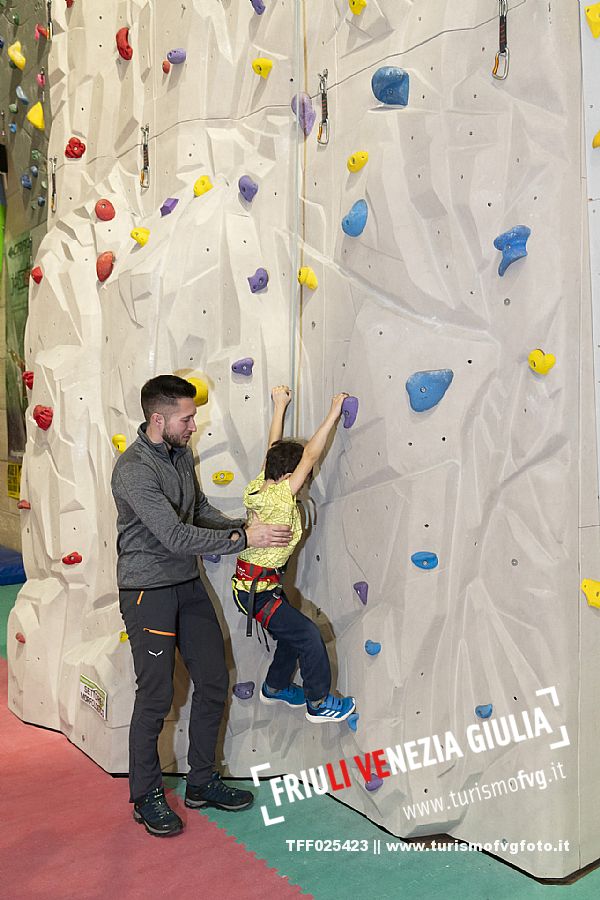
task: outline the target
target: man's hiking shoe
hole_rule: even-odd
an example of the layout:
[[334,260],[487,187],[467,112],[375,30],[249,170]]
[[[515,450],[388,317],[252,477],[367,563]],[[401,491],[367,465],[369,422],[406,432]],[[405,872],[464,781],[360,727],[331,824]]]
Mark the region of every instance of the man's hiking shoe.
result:
[[170,836],[180,833],[183,829],[183,823],[179,816],[173,811],[166,801],[163,787],[158,787],[149,792],[134,803],[133,817],[135,821],[143,825],[150,834],[158,836]]
[[268,704],[274,704],[282,702],[291,707],[296,708],[305,705],[306,700],[303,688],[295,684],[291,684],[287,687],[278,691],[274,691],[264,682],[261,688],[260,695],[261,702]]
[[230,811],[239,811],[249,808],[253,803],[254,797],[251,792],[231,787],[225,784],[221,779],[219,773],[215,772],[208,783],[199,787],[194,786],[188,783],[186,787],[185,806],[191,808],[200,808],[208,806]]
[[307,720],[314,723],[340,722],[346,720],[350,714],[354,711],[356,705],[354,697],[337,697],[329,693],[319,705],[315,705],[309,700],[306,704],[307,708],[306,715]]

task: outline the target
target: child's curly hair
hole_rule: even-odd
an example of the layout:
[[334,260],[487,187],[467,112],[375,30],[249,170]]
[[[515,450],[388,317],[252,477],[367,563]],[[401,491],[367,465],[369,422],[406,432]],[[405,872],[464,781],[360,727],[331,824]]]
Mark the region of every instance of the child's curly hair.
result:
[[303,445],[292,439],[282,439],[274,443],[268,451],[266,456],[265,471],[265,479],[276,481],[283,476],[294,471],[301,459],[304,451]]

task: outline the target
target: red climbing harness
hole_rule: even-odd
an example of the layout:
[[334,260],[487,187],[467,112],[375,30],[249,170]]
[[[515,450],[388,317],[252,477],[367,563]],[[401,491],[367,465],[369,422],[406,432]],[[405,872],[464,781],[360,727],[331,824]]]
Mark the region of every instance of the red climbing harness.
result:
[[[256,619],[263,628],[267,628],[274,613],[284,603],[281,597],[282,589],[280,584],[281,574],[280,569],[269,569],[250,563],[238,558],[236,566],[236,577],[246,581],[252,581],[248,597],[246,635],[252,636],[252,618]],[[270,597],[258,612],[254,612],[257,585],[259,581],[275,585],[274,589],[269,588]]]

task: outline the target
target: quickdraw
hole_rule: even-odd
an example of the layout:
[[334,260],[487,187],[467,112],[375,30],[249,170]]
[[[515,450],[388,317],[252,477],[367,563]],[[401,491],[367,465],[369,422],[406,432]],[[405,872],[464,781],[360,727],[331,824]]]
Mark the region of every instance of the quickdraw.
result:
[[149,186],[149,152],[148,148],[149,134],[149,125],[146,125],[141,128],[142,134],[143,167],[140,172],[140,183],[141,187],[146,188]]
[[57,156],[49,157],[50,168],[51,184],[51,211],[55,212],[57,207],[56,200],[57,193],[56,188],[56,178]]
[[328,99],[327,101],[327,85],[328,71],[326,68],[323,73],[319,75],[319,90],[321,105],[321,119],[318,130],[317,139],[319,144],[323,145],[327,145],[329,140]]
[[493,77],[498,80],[502,80],[506,79],[509,69],[509,50],[507,44],[507,26],[508,0],[499,0],[499,49],[495,57],[495,63],[492,72]]
[[52,0],[47,0],[47,40],[52,42],[53,34],[52,8]]

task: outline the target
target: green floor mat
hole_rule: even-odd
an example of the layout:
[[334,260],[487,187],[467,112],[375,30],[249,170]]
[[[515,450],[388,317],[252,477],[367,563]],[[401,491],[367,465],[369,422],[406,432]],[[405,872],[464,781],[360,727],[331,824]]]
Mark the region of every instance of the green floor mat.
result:
[[17,584],[13,585],[0,585],[0,658],[6,658],[7,654],[7,622],[10,611],[14,605],[17,596],[23,584]]
[[[236,781],[231,784],[255,792],[256,802],[252,809],[237,813],[209,809],[202,812],[270,866],[319,900],[337,900],[341,897],[357,900],[445,900],[529,900],[535,898],[563,897],[569,900],[591,900],[600,897],[600,868],[570,885],[543,885],[483,853],[451,850],[441,851],[388,850],[387,846],[401,843],[360,815],[330,797],[318,795],[285,807],[285,823],[266,827],[259,808],[262,800],[274,816],[271,791],[263,784],[259,790],[250,782]],[[368,849],[333,852],[297,849],[296,840],[314,840],[365,841]],[[186,783],[181,779],[164,779],[183,796]],[[380,841],[381,853],[373,853],[374,841]]]

